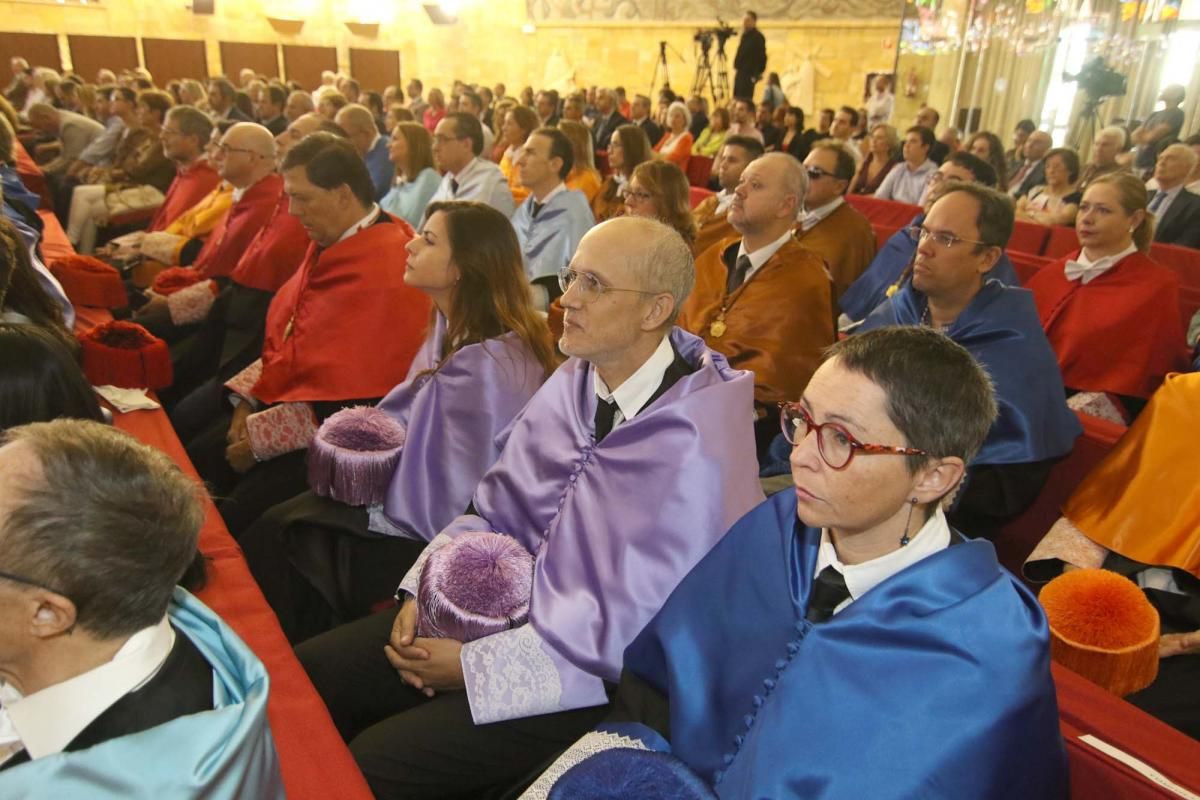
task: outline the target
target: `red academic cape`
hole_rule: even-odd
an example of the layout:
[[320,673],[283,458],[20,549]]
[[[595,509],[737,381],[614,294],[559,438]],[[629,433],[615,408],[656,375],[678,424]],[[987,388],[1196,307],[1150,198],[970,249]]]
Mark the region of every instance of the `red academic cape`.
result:
[[248,188],[238,201],[233,204],[206,239],[193,264],[203,277],[208,278],[228,276],[234,269],[251,241],[262,229],[276,208],[277,200],[283,188],[283,178],[276,174],[269,174]]
[[1033,292],[1041,322],[1057,357],[1064,385],[1072,389],[1147,398],[1154,392],[1168,372],[1187,370],[1183,326],[1179,312],[1180,278],[1141,253],[1130,254],[1105,273],[1086,284],[1065,278],[1064,264],[1080,255],[1078,251],[1040,269],[1025,287]]
[[311,241],[298,219],[289,213],[289,198],[280,186],[279,195],[269,218],[255,236],[241,256],[229,277],[236,283],[257,290],[275,292],[293,275],[305,257]]
[[207,159],[201,158],[185,169],[179,170],[167,190],[164,200],[152,218],[147,228],[148,231],[162,231],[182,214],[207,196],[219,183],[220,177],[216,170],[208,163]]
[[379,221],[343,241],[322,249],[313,243],[297,273],[280,288],[268,310],[260,378],[251,391],[254,397],[265,402],[334,401],[382,397],[404,380],[412,360],[423,342],[432,304],[426,294],[405,284],[406,244],[415,234],[407,223],[384,213]]

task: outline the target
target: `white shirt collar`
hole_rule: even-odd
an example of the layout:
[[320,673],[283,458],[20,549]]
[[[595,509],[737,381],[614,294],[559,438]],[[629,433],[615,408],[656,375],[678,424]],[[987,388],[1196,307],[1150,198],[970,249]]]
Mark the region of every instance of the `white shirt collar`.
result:
[[1130,244],[1127,248],[1113,255],[1105,256],[1093,261],[1088,258],[1085,250],[1081,250],[1078,258],[1067,262],[1064,268],[1065,277],[1069,280],[1079,279],[1085,285],[1111,269],[1127,256],[1137,252],[1136,244]]
[[373,224],[377,220],[381,210],[377,203],[372,203],[371,207],[366,215],[342,234],[337,241],[339,243],[347,239]]
[[748,280],[754,274],[783,246],[793,237],[793,231],[790,227],[780,238],[760,248],[752,253],[746,253],[744,238],[739,244],[738,258],[746,254],[749,258],[752,265],[747,272],[744,280]]
[[716,195],[717,201],[716,214],[723,214],[727,211],[735,196],[733,191],[722,189]]
[[540,201],[537,200],[531,192],[530,197],[533,202],[539,202],[544,206],[550,202],[555,196],[567,190],[565,183],[560,181],[558,185],[548,193],[544,199]]
[[661,384],[666,370],[674,360],[674,352],[668,335],[663,337],[653,354],[627,379],[615,390],[610,390],[601,377],[598,370],[593,371],[593,379],[594,391],[601,400],[607,402],[615,401],[619,409],[615,418],[614,425],[634,417],[648,401]]
[[242,188],[234,187],[232,193],[232,199],[234,206],[241,201],[247,191],[260,181],[256,181]]
[[815,574],[819,574],[826,566],[831,566],[843,575],[851,598],[844,601],[834,610],[835,614],[882,582],[925,558],[946,548],[950,543],[951,531],[939,504],[926,523],[910,540],[908,544],[872,560],[852,565],[842,564],[827,528],[823,530]]
[[121,698],[140,687],[153,677],[166,660],[175,642],[175,632],[165,614],[160,623],[133,633],[108,663],[24,697],[13,687],[0,682],[0,760],[5,760],[24,748],[32,760],[59,753],[94,721]]
[[805,211],[801,217],[801,224],[804,231],[810,230],[826,218],[845,202],[844,197],[838,196],[833,200],[815,209]]

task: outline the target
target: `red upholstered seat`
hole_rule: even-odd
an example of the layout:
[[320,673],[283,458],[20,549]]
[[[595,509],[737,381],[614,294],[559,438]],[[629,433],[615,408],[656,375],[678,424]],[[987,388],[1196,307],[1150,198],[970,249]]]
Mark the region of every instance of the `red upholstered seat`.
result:
[[890,225],[898,228],[909,224],[916,215],[922,212],[921,207],[877,198],[867,195],[847,195],[846,200],[874,224]]
[[696,186],[689,187],[689,197],[690,207],[694,209],[708,197],[716,194],[713,191]]
[[879,224],[872,223],[872,228],[875,234],[877,249],[881,249],[884,245],[902,226]]
[[1051,263],[1051,259],[1025,252],[1008,250],[1007,254],[1022,284],[1026,283],[1037,271],[1047,264]]
[[1174,245],[1156,243],[1151,244],[1150,256],[1154,261],[1175,271],[1180,275],[1184,287],[1200,289],[1200,250]]
[[1079,249],[1079,243],[1075,229],[1063,226],[1049,226],[1049,235],[1041,255],[1054,260],[1067,255]]
[[696,187],[706,187],[710,176],[714,160],[712,158],[698,155],[693,155],[689,157],[686,173],[690,185]]
[[65,231],[52,211],[43,209],[37,212],[43,223],[43,236],[41,244],[42,256],[47,264],[64,257],[74,255],[75,251]]
[[1009,253],[1017,252],[1037,255],[1042,253],[1050,233],[1049,227],[1036,223],[1020,220],[1016,220],[1013,233],[1006,248]]
[[40,195],[42,208],[51,209],[53,205],[48,190],[44,173],[29,154],[20,140],[14,139],[15,169],[24,186],[32,192]]

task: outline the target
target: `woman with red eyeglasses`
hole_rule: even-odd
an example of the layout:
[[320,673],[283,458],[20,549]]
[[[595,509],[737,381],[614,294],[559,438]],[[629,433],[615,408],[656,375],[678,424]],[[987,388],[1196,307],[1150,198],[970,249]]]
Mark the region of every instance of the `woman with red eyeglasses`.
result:
[[[981,446],[998,411],[988,376],[966,349],[927,327],[889,327],[854,336],[833,346],[798,401],[784,406],[781,419],[791,450],[792,490],[778,493],[744,516],[686,578],[627,650],[612,717],[563,756],[533,788],[535,797],[568,764],[603,747],[623,748],[616,759],[644,761],[636,745],[659,752],[650,767],[697,778],[719,797],[984,797],[1059,798],[1066,794],[1067,768],[1050,669],[1047,622],[1035,598],[999,564],[990,542],[966,539],[948,526],[942,509],[958,488],[966,465]],[[593,776],[586,760],[559,779],[553,796],[571,796]]]

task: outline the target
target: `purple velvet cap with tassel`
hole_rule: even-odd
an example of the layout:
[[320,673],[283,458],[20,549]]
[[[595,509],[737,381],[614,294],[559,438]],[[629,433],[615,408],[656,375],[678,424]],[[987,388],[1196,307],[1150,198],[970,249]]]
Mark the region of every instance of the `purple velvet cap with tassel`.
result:
[[420,637],[446,638],[467,642],[524,624],[528,617],[534,566],[533,556],[510,536],[491,532],[468,532],[460,535],[431,554],[424,565],[419,579],[417,632]]
[[405,438],[405,428],[385,413],[374,407],[361,406],[344,409],[330,416],[322,425],[311,443],[308,455],[309,484],[314,493],[351,505],[358,506],[382,503],[400,457]]

